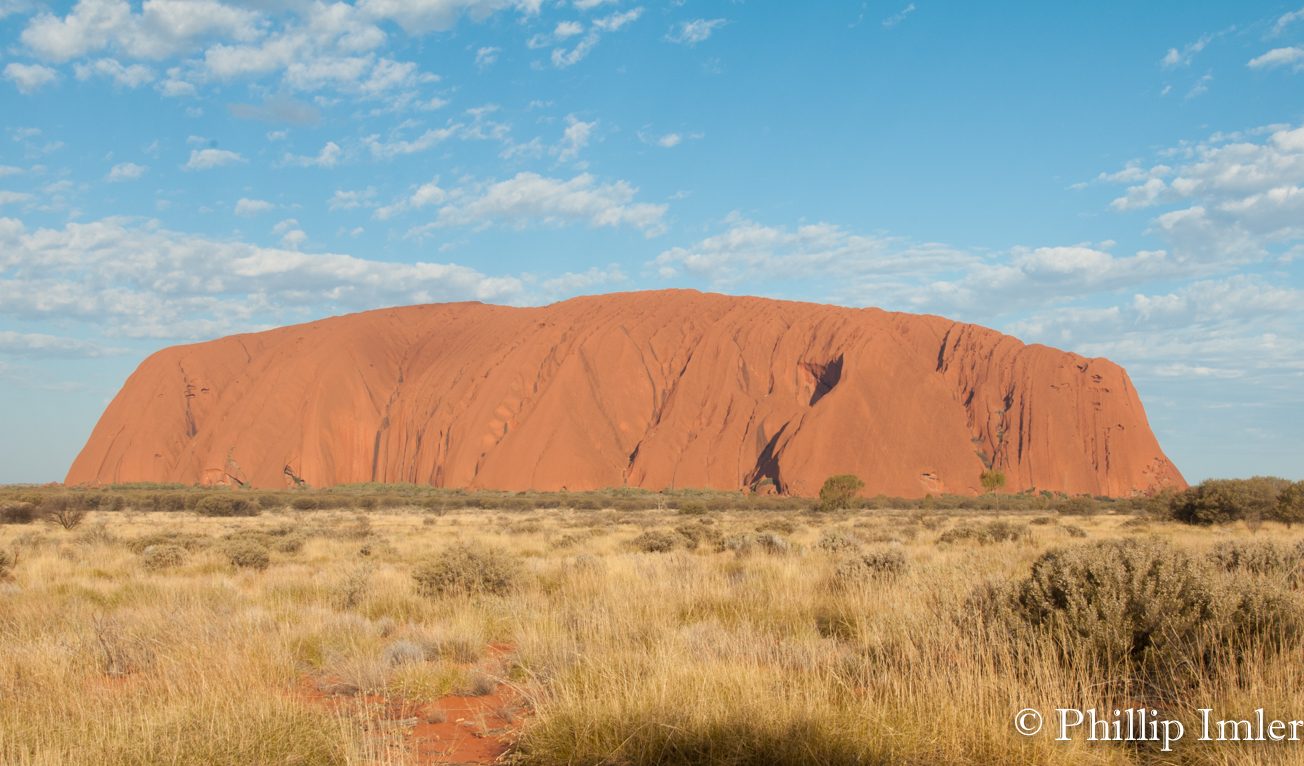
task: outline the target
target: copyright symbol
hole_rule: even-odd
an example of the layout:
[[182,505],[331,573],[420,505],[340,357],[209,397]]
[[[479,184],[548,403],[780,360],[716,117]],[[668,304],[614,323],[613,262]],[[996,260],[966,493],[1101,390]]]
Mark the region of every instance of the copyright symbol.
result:
[[1043,723],[1043,718],[1039,711],[1031,708],[1020,710],[1014,717],[1014,726],[1016,731],[1023,736],[1032,736],[1038,733],[1042,729]]

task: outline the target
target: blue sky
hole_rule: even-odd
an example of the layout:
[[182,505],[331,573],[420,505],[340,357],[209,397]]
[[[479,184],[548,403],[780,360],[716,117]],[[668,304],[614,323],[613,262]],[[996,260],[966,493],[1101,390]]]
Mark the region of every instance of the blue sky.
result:
[[112,395],[144,356],[159,347],[386,305],[469,299],[530,306],[587,293],[678,287],[941,314],[1126,365],[1137,384],[1162,445],[1189,478],[1270,473],[1304,479],[1304,7],[1284,2],[1021,3],[895,2],[806,3],[493,0],[81,0],[77,3],[0,0],[0,483],[59,480]]

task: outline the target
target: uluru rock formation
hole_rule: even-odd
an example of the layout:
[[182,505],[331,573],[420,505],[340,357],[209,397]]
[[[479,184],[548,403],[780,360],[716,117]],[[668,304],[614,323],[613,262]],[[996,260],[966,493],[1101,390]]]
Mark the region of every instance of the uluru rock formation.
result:
[[106,410],[67,476],[67,483],[172,482],[280,487],[298,478],[314,486],[370,481],[503,489],[578,490],[618,486],[740,489],[759,486],[811,496],[829,474],[854,473],[866,481],[865,493],[915,497],[929,493],[981,491],[980,475],[990,465],[1006,474],[1006,491],[1030,489],[1117,496],[1186,484],[1149,429],[1141,402],[1124,369],[1105,359],[1082,357],[941,317],[681,291],[660,291],[584,297],[533,309],[460,302],[378,310],[158,351],[141,364]]

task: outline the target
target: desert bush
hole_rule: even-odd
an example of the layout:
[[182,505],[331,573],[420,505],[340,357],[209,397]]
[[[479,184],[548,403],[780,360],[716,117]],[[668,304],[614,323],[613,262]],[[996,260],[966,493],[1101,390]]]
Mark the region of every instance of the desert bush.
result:
[[1244,572],[1257,575],[1267,575],[1295,577],[1302,563],[1300,548],[1290,548],[1268,541],[1250,541],[1234,540],[1220,543],[1214,546],[1209,553],[1209,559],[1216,567],[1229,572]]
[[210,538],[203,535],[174,531],[167,531],[154,533],[126,541],[126,546],[132,551],[139,554],[151,546],[166,545],[181,547],[189,553],[207,547],[210,543]]
[[13,571],[17,564],[18,556],[16,552],[0,549],[0,581],[8,581],[12,576]]
[[82,545],[111,545],[117,543],[117,537],[108,529],[108,525],[105,522],[101,521],[80,531],[74,538],[75,542]]
[[453,595],[499,595],[508,593],[516,587],[521,576],[519,564],[511,555],[503,551],[479,545],[457,544],[416,568],[412,574],[420,594],[430,597]]
[[833,578],[835,584],[845,586],[877,579],[895,577],[906,571],[908,564],[904,551],[898,546],[888,546],[868,550],[861,554],[847,557],[838,562],[835,568]]
[[1086,538],[1089,534],[1082,528],[1075,525],[1064,525],[1061,530],[1070,537],[1079,539]]
[[261,511],[260,507],[246,498],[232,496],[228,494],[209,494],[199,498],[194,507],[195,512],[205,516],[216,517],[234,517],[257,516]]
[[1202,676],[1216,652],[1279,645],[1299,632],[1298,606],[1288,596],[1260,582],[1233,588],[1214,579],[1204,562],[1165,542],[1128,539],[1095,543],[1048,551],[1033,563],[1030,575],[1014,589],[1013,613],[1057,647],[1064,662],[1089,661],[1114,672],[1130,670],[1167,691]]
[[1170,505],[1170,514],[1173,519],[1187,524],[1206,525],[1225,523],[1247,518],[1270,519],[1278,512],[1280,495],[1291,485],[1286,480],[1270,477],[1254,477],[1249,479],[1207,480],[1173,496]]
[[1006,482],[1006,478],[1003,472],[995,469],[986,469],[980,475],[980,481],[985,491],[990,493],[1004,486]]
[[713,544],[722,538],[722,533],[713,526],[699,522],[690,524],[682,524],[674,528],[675,533],[684,538],[689,548],[695,549],[705,543]]
[[424,648],[415,642],[404,640],[397,640],[387,645],[382,652],[382,658],[387,665],[394,666],[423,662],[426,658],[426,652]]
[[43,517],[47,523],[61,527],[66,530],[72,530],[79,526],[87,516],[87,510],[66,504],[60,504],[43,510]]
[[684,502],[679,504],[676,512],[682,515],[698,516],[705,515],[709,512],[707,508],[703,503],[697,502]]
[[1070,515],[1085,516],[1098,514],[1102,509],[1094,498],[1084,495],[1061,499],[1054,506],[1055,511],[1063,515]]
[[1289,527],[1296,523],[1304,522],[1304,481],[1297,481],[1283,488],[1278,497],[1277,507],[1272,514],[1271,519],[1284,523]]
[[756,546],[765,553],[773,555],[780,555],[789,553],[794,551],[795,547],[793,543],[787,539],[775,533],[758,533],[754,538]]
[[784,535],[791,535],[797,530],[797,526],[794,522],[784,519],[772,519],[759,524],[755,527],[755,531],[759,533],[772,532]]
[[1030,533],[1027,526],[1003,520],[996,520],[983,523],[965,522],[945,531],[938,537],[937,542],[945,544],[964,542],[973,542],[984,545],[1002,542],[1010,542],[1027,539]]
[[819,502],[816,507],[816,511],[827,512],[852,508],[857,494],[864,486],[864,482],[855,475],[847,474],[830,476],[822,486],[819,493]]
[[652,553],[662,553],[672,551],[684,542],[683,538],[674,533],[663,530],[648,530],[638,535],[630,541],[630,545],[640,551]]
[[266,546],[252,540],[237,540],[228,544],[224,551],[230,563],[236,567],[259,570],[266,570],[270,564],[270,553]]
[[836,529],[825,529],[821,535],[815,547],[826,552],[837,554],[858,551],[861,547],[860,541],[853,535],[845,531]]
[[181,566],[185,562],[187,555],[186,549],[178,545],[162,544],[160,545],[152,545],[144,549],[141,553],[141,563],[145,569],[153,571],[169,569]]
[[9,501],[0,504],[0,524],[30,524],[36,519],[36,509],[32,503],[23,501]]

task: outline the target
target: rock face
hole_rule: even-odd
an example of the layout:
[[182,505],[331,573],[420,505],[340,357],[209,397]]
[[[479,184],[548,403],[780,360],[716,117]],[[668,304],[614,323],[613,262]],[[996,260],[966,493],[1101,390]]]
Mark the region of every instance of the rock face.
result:
[[987,464],[1005,473],[1007,492],[1031,488],[1117,496],[1186,484],[1153,436],[1136,392],[1123,368],[938,317],[679,291],[587,296],[536,309],[462,303],[379,310],[163,350],[145,360],[111,403],[67,475],[67,483],[170,482],[284,486],[298,478],[314,486],[370,481],[503,489],[580,490],[618,486],[770,489],[811,496],[831,474],[854,473],[866,482],[865,494],[977,493]]

